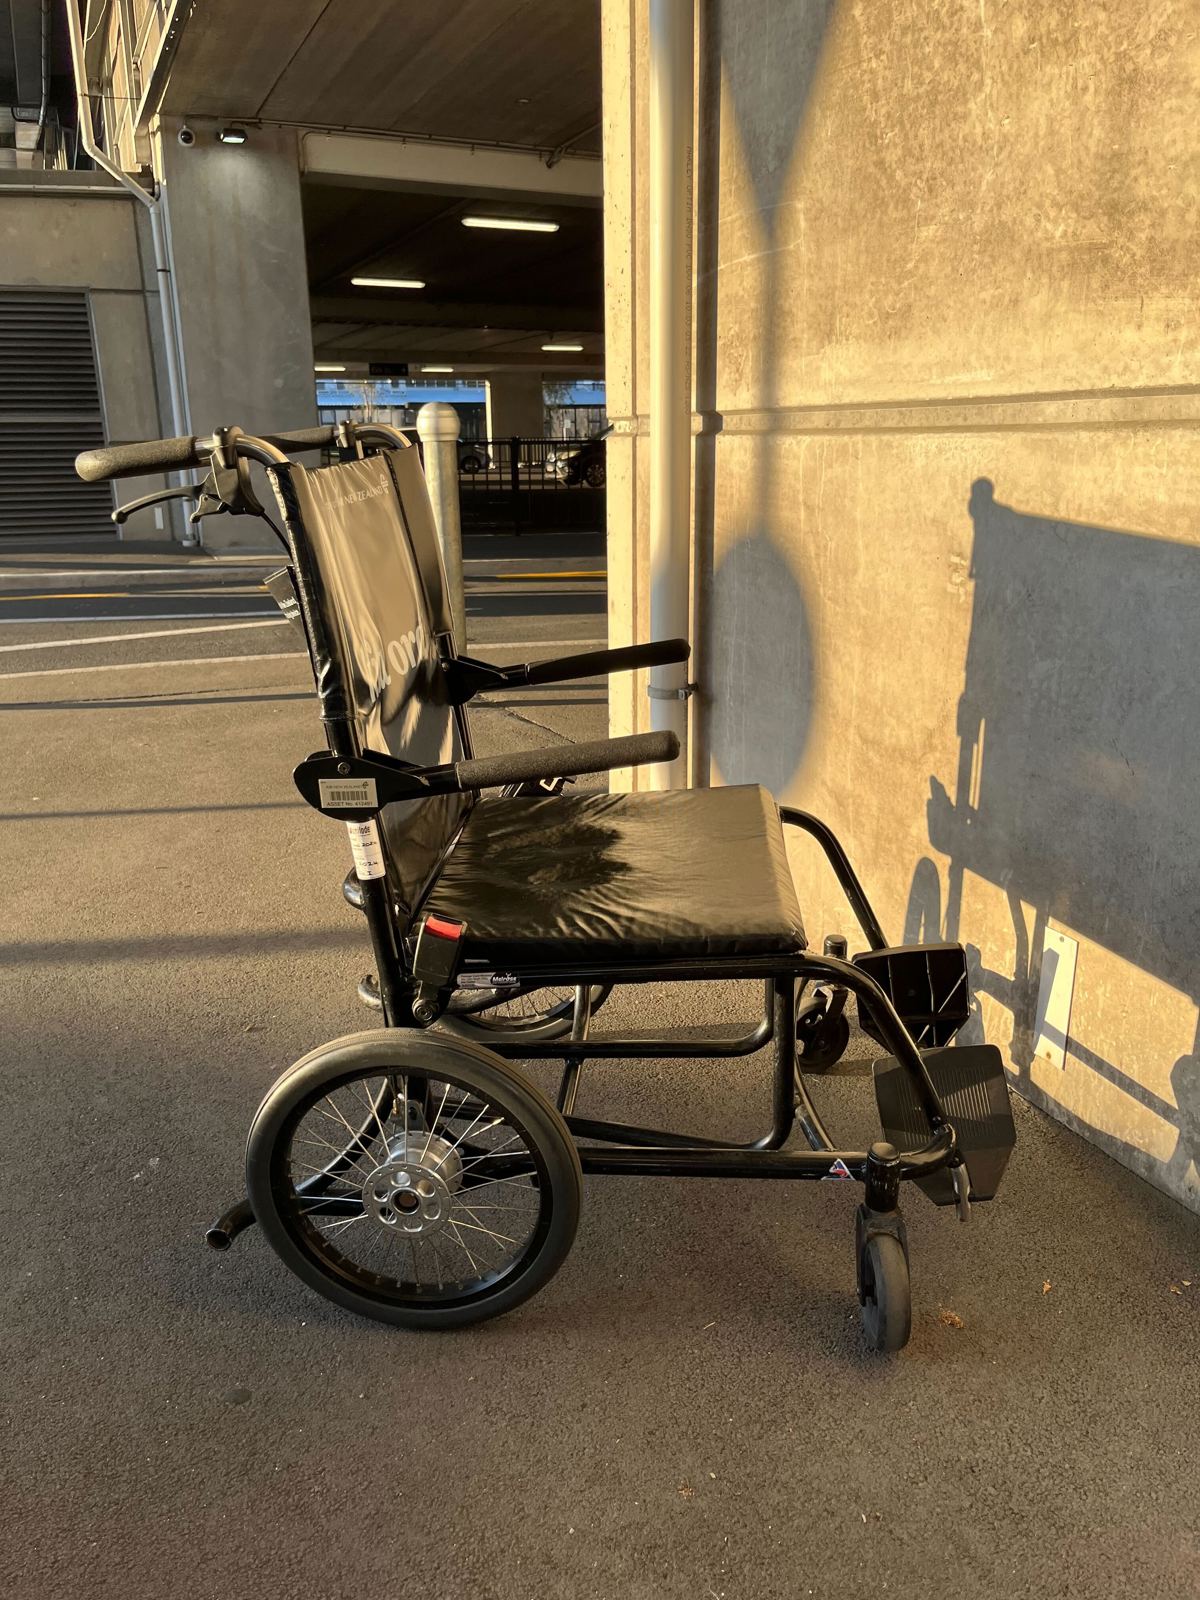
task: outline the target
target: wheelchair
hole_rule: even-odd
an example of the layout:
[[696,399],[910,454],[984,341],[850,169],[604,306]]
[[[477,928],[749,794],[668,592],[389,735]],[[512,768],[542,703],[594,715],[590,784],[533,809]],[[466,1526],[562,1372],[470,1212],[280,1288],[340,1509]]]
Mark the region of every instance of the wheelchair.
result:
[[[1016,1137],[1001,1059],[994,1045],[949,1046],[970,1013],[966,956],[961,945],[891,946],[843,849],[829,826],[752,785],[631,793],[567,792],[567,779],[676,758],[674,736],[654,733],[477,758],[465,709],[476,695],[687,660],[686,641],[666,641],[510,667],[467,656],[453,635],[444,575],[418,450],[387,426],[346,424],[258,438],[229,427],[210,436],[111,446],[80,455],[76,470],[87,482],[204,467],[193,516],[232,512],[261,515],[282,539],[289,559],[267,586],[304,635],[326,744],[298,765],[293,780],[308,805],[347,826],[353,866],[343,891],[364,914],[375,968],[359,990],[383,1025],[317,1046],[275,1080],[254,1116],[246,1148],[246,1193],[206,1233],[220,1250],[253,1223],[302,1282],[344,1309],[413,1330],[461,1327],[514,1309],[547,1283],[572,1248],[586,1175],[827,1181],[859,1189],[853,1244],[862,1329],[869,1348],[898,1351],[912,1328],[908,1242],[898,1197],[906,1181],[961,1215],[995,1195]],[[771,1047],[768,1129],[745,1143],[592,1118],[576,1110],[588,1062],[639,1058],[734,1059]],[[756,1025],[654,1036],[600,1031],[595,1018],[611,991],[624,985],[758,979],[763,999]],[[882,1135],[865,1150],[838,1148],[815,1107],[805,1074],[831,1069],[846,1046],[848,997],[882,1053],[871,1067]],[[866,948],[853,956],[839,935],[810,950],[788,862],[785,829],[804,831],[819,844],[857,919]],[[547,1096],[518,1064],[548,1059],[562,1063],[557,1096]],[[264,467],[281,516],[277,525],[255,494],[250,465]],[[291,458],[320,450],[324,464],[309,468]]]

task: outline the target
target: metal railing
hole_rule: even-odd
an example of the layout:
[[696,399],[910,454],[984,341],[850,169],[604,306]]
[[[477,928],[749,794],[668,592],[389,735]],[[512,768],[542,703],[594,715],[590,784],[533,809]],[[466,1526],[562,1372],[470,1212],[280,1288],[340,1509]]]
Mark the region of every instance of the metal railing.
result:
[[[529,529],[588,531],[604,531],[606,510],[604,445],[596,441],[514,437],[458,442],[458,473],[463,528],[519,532]],[[589,455],[580,463],[571,459],[586,446]]]

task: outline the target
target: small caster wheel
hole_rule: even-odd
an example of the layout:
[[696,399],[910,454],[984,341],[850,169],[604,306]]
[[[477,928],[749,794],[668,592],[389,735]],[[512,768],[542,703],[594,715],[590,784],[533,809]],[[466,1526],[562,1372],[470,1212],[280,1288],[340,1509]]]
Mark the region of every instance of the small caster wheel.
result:
[[907,1252],[900,1240],[891,1233],[877,1233],[869,1236],[858,1250],[858,1290],[863,1328],[869,1348],[882,1352],[898,1352],[908,1341],[911,1330],[911,1290]]
[[850,1025],[844,1013],[829,1015],[823,1001],[817,1000],[803,1007],[797,1017],[796,1032],[796,1054],[798,1067],[805,1072],[818,1072],[830,1070],[843,1056],[850,1040]]

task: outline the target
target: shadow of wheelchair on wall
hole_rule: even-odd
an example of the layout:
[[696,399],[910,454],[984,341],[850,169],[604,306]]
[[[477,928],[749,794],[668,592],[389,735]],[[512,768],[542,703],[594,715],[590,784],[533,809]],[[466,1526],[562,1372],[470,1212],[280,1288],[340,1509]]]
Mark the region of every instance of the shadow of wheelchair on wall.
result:
[[[1043,941],[1051,917],[1188,998],[1200,1003],[1200,689],[1200,549],[1165,539],[1028,515],[997,502],[991,481],[979,478],[972,487],[974,601],[963,692],[958,711],[959,756],[954,795],[933,775],[928,810],[928,841],[950,861],[945,880],[932,858],[919,861],[910,888],[904,940],[958,939],[966,872],[1002,889],[1011,910],[1016,956],[1012,976],[987,968],[977,947],[967,946],[974,990],[994,998],[1013,1015],[1011,1054],[1021,1086],[1036,1103],[1044,1098],[1032,1080]],[[1170,1071],[1174,1104],[1074,1039],[1061,1041],[1071,1057],[1178,1130],[1174,1152],[1152,1175],[1176,1192],[1196,1180],[1192,1163],[1200,1170],[1200,1032]],[[1086,1129],[1098,1144],[1150,1175],[1154,1161],[1101,1128]],[[963,1042],[982,1038],[977,1005]],[[1035,908],[1032,937],[1023,907]]]

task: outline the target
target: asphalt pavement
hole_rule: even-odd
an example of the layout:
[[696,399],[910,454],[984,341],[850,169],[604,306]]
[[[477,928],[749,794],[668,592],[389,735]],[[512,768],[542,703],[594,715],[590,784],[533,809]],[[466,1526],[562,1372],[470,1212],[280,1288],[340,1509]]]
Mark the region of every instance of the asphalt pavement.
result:
[[[266,563],[132,547],[0,551],[0,710],[4,723],[1,1105],[9,1157],[3,1181],[5,1436],[0,1592],[17,1600],[75,1596],[335,1600],[356,1593],[471,1600],[763,1600],[856,1593],[940,1597],[1200,1595],[1200,1497],[1192,1443],[1200,1400],[1200,1220],[1023,1103],[1006,1186],[965,1228],[915,1195],[908,1203],[915,1301],[913,1342],[895,1359],[864,1351],[853,1304],[852,1186],[591,1178],[574,1253],[544,1293],[508,1318],[457,1334],[415,1335],[353,1320],[293,1281],[253,1229],[220,1257],[203,1248],[202,1229],[239,1191],[243,1139],[255,1106],[276,1074],[317,1042],[372,1025],[353,993],[369,962],[361,919],[342,903],[343,832],[301,804],[290,767],[320,742],[305,660],[259,588]],[[603,641],[605,602],[601,540],[565,535],[467,541],[469,643],[508,661]],[[766,1062],[602,1064],[584,1076],[580,1111],[748,1137],[765,1121]],[[475,717],[481,751],[603,734],[605,686],[597,680],[493,699]],[[752,993],[655,985],[614,997],[603,1018],[637,1026],[749,1015]],[[820,1110],[849,1143],[872,1136],[865,1042],[856,1035],[849,1070],[816,1085]]]

